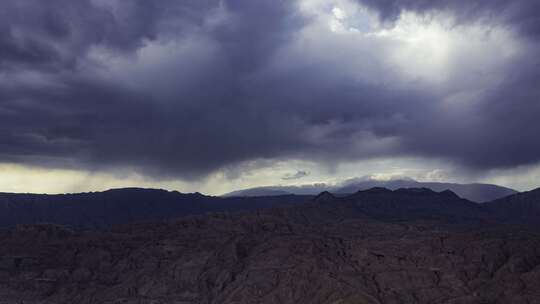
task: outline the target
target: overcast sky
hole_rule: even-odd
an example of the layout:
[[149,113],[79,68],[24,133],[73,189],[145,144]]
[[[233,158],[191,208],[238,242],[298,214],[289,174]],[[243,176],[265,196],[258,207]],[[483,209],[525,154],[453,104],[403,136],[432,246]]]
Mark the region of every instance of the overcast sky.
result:
[[355,176],[372,175],[381,178],[408,176],[422,180],[493,182],[525,191],[540,186],[540,2],[536,0],[286,0],[3,0],[0,6],[0,191],[35,192],[74,192],[126,186],[158,187],[215,194],[256,185],[334,182]]

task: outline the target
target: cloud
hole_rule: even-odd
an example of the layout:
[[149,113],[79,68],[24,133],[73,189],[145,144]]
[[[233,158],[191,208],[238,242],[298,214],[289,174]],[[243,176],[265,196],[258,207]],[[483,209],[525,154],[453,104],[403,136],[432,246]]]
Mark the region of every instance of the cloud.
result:
[[297,171],[296,173],[292,174],[286,174],[280,179],[285,180],[295,180],[300,179],[309,175],[309,173],[305,171]]
[[25,1],[8,0],[3,6],[0,24],[0,162],[96,171],[128,168],[155,178],[198,180],[220,170],[251,162],[301,159],[327,166],[376,158],[413,157],[439,159],[477,172],[539,163],[540,147],[535,133],[540,127],[537,118],[540,114],[538,86],[539,73],[537,25],[532,13],[537,5],[531,1],[344,1],[252,1],[242,0],[166,1],[89,0]]
[[522,0],[514,1],[494,0],[490,1],[478,0],[458,0],[454,1],[442,0],[434,0],[430,1],[418,0],[356,0],[365,5],[376,10],[383,21],[392,23],[399,19],[401,15],[404,11],[411,11],[426,15],[435,12],[446,12],[452,14],[456,19],[458,23],[465,22],[474,23],[479,21],[490,23],[502,23],[514,27],[524,34],[529,35],[536,36],[540,34],[540,22],[534,12],[540,9],[540,2],[533,0]]

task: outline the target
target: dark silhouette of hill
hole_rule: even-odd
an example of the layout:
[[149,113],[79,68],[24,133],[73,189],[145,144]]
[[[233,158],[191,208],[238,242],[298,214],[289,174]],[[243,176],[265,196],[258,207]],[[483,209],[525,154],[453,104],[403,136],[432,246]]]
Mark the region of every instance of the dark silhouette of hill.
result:
[[347,206],[349,214],[360,213],[372,219],[397,221],[424,220],[431,220],[448,223],[479,224],[497,225],[504,224],[535,226],[540,227],[540,189],[510,195],[504,198],[480,204],[461,198],[449,190],[438,192],[425,188],[402,188],[393,190],[378,187],[360,191],[347,196],[336,196],[328,192],[323,192],[313,200],[329,206]]
[[514,221],[521,222],[535,223],[540,224],[540,188],[534,190],[515,194],[487,203],[486,206],[488,210],[500,218],[505,218],[514,219]]
[[0,227],[12,226],[19,224],[44,223],[52,223],[82,227],[101,227],[118,224],[140,221],[167,219],[181,216],[226,211],[248,211],[299,203],[309,199],[309,197],[288,195],[276,197],[238,198],[225,198],[206,196],[199,193],[187,194],[154,189],[126,188],[98,192],[56,195],[26,194],[0,193]]
[[351,204],[362,212],[373,218],[382,219],[404,220],[419,219],[431,219],[455,221],[478,220],[486,213],[480,205],[459,197],[451,191],[446,190],[439,193],[427,188],[417,188],[399,189],[394,191],[384,188],[373,188],[368,190],[360,191],[352,195],[341,198],[335,198],[339,202],[343,202],[347,204]]
[[380,187],[395,190],[402,188],[427,188],[437,192],[446,190],[450,190],[459,196],[468,200],[481,203],[501,198],[518,192],[515,190],[497,185],[476,183],[470,184],[445,183],[433,182],[419,182],[409,178],[405,179],[397,179],[386,181],[369,178],[359,178],[349,180],[337,185],[320,184],[293,186],[277,186],[259,187],[236,191],[224,195],[225,197],[238,196],[266,196],[290,194],[313,195],[326,191],[340,195],[351,194],[361,190],[366,190],[376,187]]

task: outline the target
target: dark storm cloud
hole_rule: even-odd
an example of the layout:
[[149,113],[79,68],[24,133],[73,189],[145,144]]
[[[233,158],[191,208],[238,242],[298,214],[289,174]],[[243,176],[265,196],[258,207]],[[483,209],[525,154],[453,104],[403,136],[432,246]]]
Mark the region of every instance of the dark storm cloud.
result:
[[95,5],[89,0],[72,1],[66,0],[59,0],[44,2],[35,0],[23,1],[9,1],[3,1],[0,13],[0,30],[1,34],[0,51],[0,65],[5,69],[21,66],[33,69],[41,68],[56,69],[71,67],[76,64],[77,60],[83,57],[92,45],[104,45],[116,49],[127,50],[139,47],[143,39],[152,39],[155,35],[155,24],[149,13],[152,9],[137,8],[138,2],[119,4],[120,16],[115,17],[111,11]]
[[[294,11],[286,1],[259,1],[256,6],[252,1],[120,1],[105,2],[113,6],[97,6],[98,1],[51,1],[46,4],[40,1],[7,1],[3,10],[3,34],[0,39],[3,81],[0,92],[0,125],[3,131],[0,148],[2,160],[53,166],[81,165],[87,168],[106,168],[112,166],[131,166],[157,176],[170,175],[189,178],[199,176],[229,163],[257,157],[273,157],[295,145],[296,137],[288,132],[297,125],[276,113],[260,113],[241,87],[241,77],[261,64],[288,36],[292,26],[302,21],[289,14]],[[186,89],[182,83],[166,82],[168,94],[151,92],[143,93],[131,88],[104,80],[87,69],[89,53],[94,46],[130,56],[149,41],[157,39],[173,40],[183,36],[203,36],[217,44],[217,57],[207,69],[189,65],[192,58],[176,58],[186,63],[172,68],[167,77],[191,80]],[[224,5],[228,20],[218,26],[207,26],[208,20]],[[141,75],[154,80],[156,75]],[[168,80],[156,79],[157,84]]]
[[[540,145],[534,136],[539,124],[538,62],[532,55],[505,68],[505,80],[486,92],[484,97],[459,117],[445,113],[438,102],[446,96],[425,86],[394,87],[392,81],[383,83],[353,77],[339,46],[332,49],[340,62],[320,61],[309,55],[319,50],[308,48],[299,53],[287,51],[308,21],[301,16],[293,1],[208,0],[204,1],[92,1],[88,0],[24,1],[3,1],[0,22],[0,161],[47,166],[105,170],[117,167],[129,167],[157,177],[198,178],[216,170],[250,160],[296,158],[327,162],[407,155],[445,158],[479,169],[508,167],[539,162]],[[443,9],[468,18],[501,14],[497,21],[515,27],[533,43],[536,21],[529,12],[536,4],[524,1],[507,4],[501,1],[482,2],[430,1],[366,1],[387,20],[394,20],[401,9],[424,11]]]
[[405,149],[410,149],[413,154],[427,155],[437,157],[446,157],[457,161],[473,169],[510,168],[520,165],[529,165],[537,163],[540,159],[540,144],[538,140],[540,105],[540,72],[538,59],[531,58],[526,62],[522,63],[506,71],[508,76],[503,84],[495,85],[487,90],[486,95],[480,102],[469,109],[470,113],[457,117],[447,113],[438,113],[436,109],[424,109],[429,115],[419,117],[414,121],[414,125],[404,126],[401,135],[405,140],[403,144]]

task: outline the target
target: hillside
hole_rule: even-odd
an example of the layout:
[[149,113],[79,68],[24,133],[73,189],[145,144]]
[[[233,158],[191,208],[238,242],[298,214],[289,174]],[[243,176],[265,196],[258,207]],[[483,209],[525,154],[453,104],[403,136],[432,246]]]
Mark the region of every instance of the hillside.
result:
[[284,303],[318,303],[322,304],[391,303],[539,303],[540,296],[540,234],[534,229],[461,221],[456,221],[456,216],[476,212],[487,207],[466,201],[449,192],[437,193],[427,189],[406,189],[394,191],[379,188],[360,192],[344,198],[337,198],[329,193],[323,193],[311,201],[293,206],[238,214],[221,213],[203,216],[191,216],[165,222],[121,225],[106,231],[74,231],[58,225],[27,225],[0,232],[0,304],[23,303],[27,304],[110,303],[139,304],[194,303]]
[[540,188],[534,190],[516,194],[505,197],[486,204],[487,209],[491,212],[502,218],[509,218],[518,219],[523,222],[540,223],[539,218],[540,220]]

